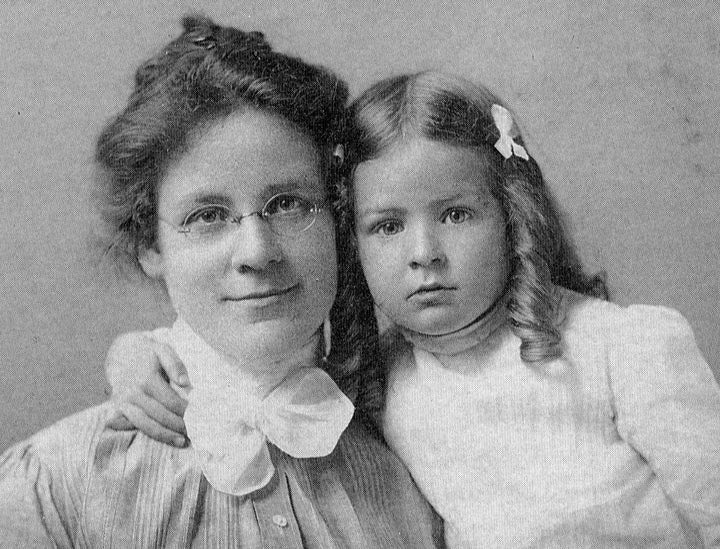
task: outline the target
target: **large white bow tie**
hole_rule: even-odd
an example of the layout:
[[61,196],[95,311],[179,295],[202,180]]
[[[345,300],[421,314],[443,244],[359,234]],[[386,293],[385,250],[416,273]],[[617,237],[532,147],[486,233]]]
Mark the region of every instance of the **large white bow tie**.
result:
[[289,455],[297,458],[320,457],[331,453],[353,416],[354,406],[325,371],[311,365],[315,362],[317,341],[313,340],[293,355],[291,373],[270,391],[261,390],[262,381],[245,373],[240,365],[232,365],[204,341],[183,320],[178,319],[171,330],[157,331],[154,336],[171,344],[187,368],[191,384],[187,407],[184,418],[189,439],[205,476],[215,489],[233,495],[244,495],[263,487],[272,479],[275,470],[267,444],[267,440]]

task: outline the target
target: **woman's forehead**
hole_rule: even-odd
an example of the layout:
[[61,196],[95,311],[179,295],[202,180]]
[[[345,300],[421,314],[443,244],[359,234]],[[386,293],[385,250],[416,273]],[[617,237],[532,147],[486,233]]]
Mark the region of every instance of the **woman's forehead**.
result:
[[195,138],[191,147],[170,165],[161,183],[160,200],[184,200],[206,194],[224,195],[233,200],[253,199],[283,192],[296,191],[317,194],[325,194],[318,151],[313,141],[290,124],[277,117],[253,110],[247,110],[216,122]]

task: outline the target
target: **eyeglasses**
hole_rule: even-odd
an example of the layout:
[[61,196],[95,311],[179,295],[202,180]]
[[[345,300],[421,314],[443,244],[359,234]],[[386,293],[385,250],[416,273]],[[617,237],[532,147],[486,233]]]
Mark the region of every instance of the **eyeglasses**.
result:
[[235,214],[228,206],[217,204],[210,204],[201,206],[193,210],[186,216],[181,224],[177,225],[165,219],[160,219],[187,237],[196,240],[211,240],[220,239],[234,230],[233,224],[239,225],[243,219],[256,215],[265,221],[274,233],[281,236],[292,236],[307,230],[313,225],[319,212],[325,208],[325,202],[319,203],[293,194],[281,193],[273,196],[265,203],[261,210],[250,212],[246,214]]

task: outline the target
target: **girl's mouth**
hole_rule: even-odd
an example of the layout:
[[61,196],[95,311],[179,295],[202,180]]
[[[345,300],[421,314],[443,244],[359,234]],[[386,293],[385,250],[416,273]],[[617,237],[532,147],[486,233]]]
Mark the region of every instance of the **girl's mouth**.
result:
[[455,287],[440,285],[442,284],[434,283],[421,286],[410,294],[408,297],[409,300],[420,301],[431,301],[445,296],[456,289]]

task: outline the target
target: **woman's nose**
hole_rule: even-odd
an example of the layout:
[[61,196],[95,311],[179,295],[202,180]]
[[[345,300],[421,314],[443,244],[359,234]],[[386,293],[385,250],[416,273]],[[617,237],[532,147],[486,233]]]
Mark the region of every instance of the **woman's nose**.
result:
[[438,237],[432,229],[423,227],[416,230],[412,233],[412,239],[410,258],[410,268],[430,267],[445,264],[446,258],[442,243]]
[[235,270],[242,271],[258,271],[267,268],[270,264],[279,262],[282,258],[282,250],[277,236],[272,231],[266,221],[259,216],[251,216],[243,219],[239,226],[236,226],[229,236],[232,248],[232,265]]

